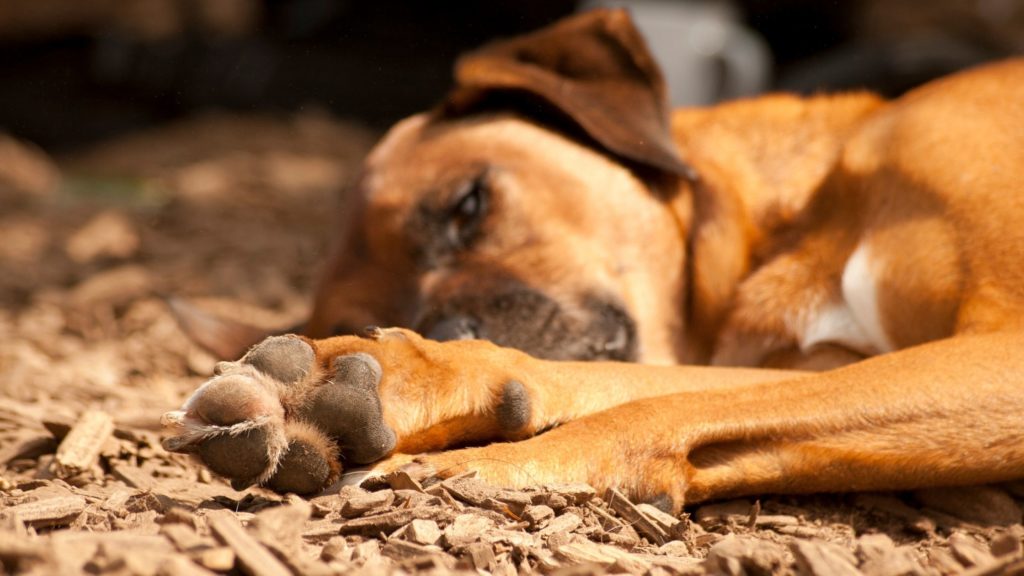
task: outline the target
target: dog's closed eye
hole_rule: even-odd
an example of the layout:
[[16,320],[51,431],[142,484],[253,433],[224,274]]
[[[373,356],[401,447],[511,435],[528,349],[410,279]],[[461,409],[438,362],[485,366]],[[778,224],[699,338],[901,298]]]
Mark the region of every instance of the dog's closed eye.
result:
[[490,192],[485,173],[465,182],[456,194],[447,215],[446,235],[450,245],[457,249],[463,249],[469,247],[480,234],[482,223],[489,207],[490,199]]

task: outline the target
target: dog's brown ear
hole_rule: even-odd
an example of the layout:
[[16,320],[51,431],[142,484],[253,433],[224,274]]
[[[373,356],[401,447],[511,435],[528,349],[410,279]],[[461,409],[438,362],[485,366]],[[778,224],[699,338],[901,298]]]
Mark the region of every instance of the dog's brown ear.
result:
[[489,44],[460,58],[455,69],[456,87],[449,95],[444,108],[447,113],[458,114],[471,110],[480,102],[497,92],[524,92],[545,101],[574,122],[591,138],[611,152],[642,165],[690,178],[694,177],[693,171],[680,156],[671,136],[665,85],[661,74],[643,39],[624,9],[591,11],[564,20],[533,33]]

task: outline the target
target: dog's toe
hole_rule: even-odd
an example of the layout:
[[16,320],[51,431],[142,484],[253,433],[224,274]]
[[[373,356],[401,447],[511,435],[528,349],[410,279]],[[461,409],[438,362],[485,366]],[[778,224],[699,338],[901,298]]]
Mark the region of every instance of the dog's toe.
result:
[[256,482],[258,478],[266,473],[271,464],[272,456],[268,447],[272,442],[273,431],[266,427],[248,429],[236,434],[226,433],[211,437],[199,443],[195,452],[206,466],[215,473],[231,479],[236,487],[242,485],[246,486]]
[[378,389],[382,374],[381,366],[374,357],[364,352],[336,357],[332,363],[332,373],[326,382],[311,392],[300,412],[300,418],[314,424],[329,435],[337,440],[346,459],[359,464],[371,463],[384,457],[394,449],[397,439],[391,428],[384,423]]
[[190,416],[204,423],[221,426],[230,426],[246,421],[251,421],[280,412],[280,404],[275,394],[250,374],[229,373],[211,380],[196,392],[186,405],[186,409]]
[[284,384],[295,384],[307,378],[311,372],[315,361],[315,354],[313,348],[300,337],[293,335],[269,337],[249,350],[240,362],[252,366],[262,373]]
[[288,446],[279,463],[276,471],[266,483],[267,487],[281,493],[291,492],[302,495],[317,493],[337,479],[341,472],[336,446],[322,432],[310,425],[303,422],[289,422],[286,426],[286,434],[288,438]]
[[277,395],[277,384],[251,366],[236,365],[205,383],[186,401],[181,410],[169,412],[163,416],[163,423],[174,430],[175,435],[164,440],[163,445],[169,451],[195,454],[212,471],[233,480],[233,486],[242,487],[265,480],[275,468],[287,443],[283,429],[284,421],[284,409]]

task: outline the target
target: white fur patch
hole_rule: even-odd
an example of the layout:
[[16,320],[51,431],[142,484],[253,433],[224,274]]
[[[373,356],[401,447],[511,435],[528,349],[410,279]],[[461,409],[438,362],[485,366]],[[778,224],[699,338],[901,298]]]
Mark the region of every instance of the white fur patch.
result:
[[871,270],[870,254],[866,245],[862,244],[854,252],[845,265],[841,279],[841,300],[826,305],[813,313],[804,328],[800,344],[802,350],[807,351],[817,344],[826,343],[838,344],[863,354],[870,355],[892,351],[894,348],[884,329],[878,304],[877,285]]

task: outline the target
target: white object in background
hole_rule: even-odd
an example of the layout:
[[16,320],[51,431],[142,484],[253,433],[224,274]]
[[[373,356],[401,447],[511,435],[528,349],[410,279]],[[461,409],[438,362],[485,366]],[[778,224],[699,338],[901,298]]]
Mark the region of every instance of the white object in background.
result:
[[767,46],[761,38],[740,23],[734,6],[726,0],[584,0],[580,6],[581,10],[603,7],[621,7],[629,9],[636,25],[640,30],[664,73],[672,106],[706,105],[722,100],[760,93],[769,86],[772,59]]

